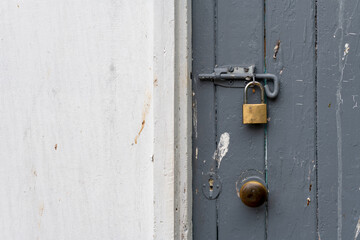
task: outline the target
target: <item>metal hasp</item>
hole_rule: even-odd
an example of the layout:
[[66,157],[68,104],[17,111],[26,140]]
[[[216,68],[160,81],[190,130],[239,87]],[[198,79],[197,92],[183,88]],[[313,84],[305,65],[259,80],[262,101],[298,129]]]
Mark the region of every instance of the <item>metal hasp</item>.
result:
[[230,80],[244,80],[248,81],[258,79],[263,79],[272,80],[274,85],[273,91],[271,91],[268,85],[264,86],[267,97],[274,98],[278,95],[279,91],[279,81],[276,75],[268,73],[255,73],[255,67],[256,66],[252,65],[248,67],[230,66],[226,66],[218,67],[214,68],[214,72],[210,74],[199,74],[198,76],[200,80],[225,80],[223,81]]

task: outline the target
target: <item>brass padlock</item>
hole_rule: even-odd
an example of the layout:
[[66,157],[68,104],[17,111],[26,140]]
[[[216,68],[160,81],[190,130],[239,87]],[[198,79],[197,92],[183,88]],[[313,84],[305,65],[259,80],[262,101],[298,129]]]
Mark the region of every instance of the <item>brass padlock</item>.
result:
[[[264,89],[261,83],[260,83],[256,81],[251,81],[245,86],[244,93],[243,115],[243,124],[260,124],[267,123],[267,107],[265,103],[264,102]],[[249,86],[254,85],[259,86],[259,87],[261,91],[261,103],[259,104],[248,104],[247,101],[247,90]]]

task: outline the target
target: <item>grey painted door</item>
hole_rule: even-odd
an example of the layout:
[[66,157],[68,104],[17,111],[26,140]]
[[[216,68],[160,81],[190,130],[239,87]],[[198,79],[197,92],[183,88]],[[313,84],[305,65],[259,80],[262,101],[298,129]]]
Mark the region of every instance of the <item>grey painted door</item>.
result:
[[[231,1],[225,0],[193,0],[192,8],[193,16],[193,142],[193,226],[195,240],[212,239],[222,240],[233,239],[324,239],[360,239],[360,46],[360,10],[359,1],[353,0],[244,0]],[[276,99],[267,99],[268,113],[268,125],[243,125],[242,112],[244,81],[199,81],[198,74],[213,73],[214,67],[223,65],[246,66],[255,64],[257,73],[273,73],[280,78],[280,93]],[[243,204],[237,194],[236,185],[240,178],[249,171],[255,171],[265,179],[269,193],[267,203],[257,208],[249,208]],[[212,176],[220,189],[218,197],[210,200],[205,196]],[[250,92],[250,101],[258,101],[258,89]]]

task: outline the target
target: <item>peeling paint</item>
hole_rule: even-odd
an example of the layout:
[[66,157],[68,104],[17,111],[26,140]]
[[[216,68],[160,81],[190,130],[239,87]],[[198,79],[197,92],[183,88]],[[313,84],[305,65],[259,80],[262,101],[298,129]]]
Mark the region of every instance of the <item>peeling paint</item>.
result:
[[344,57],[348,54],[350,49],[349,44],[350,43],[346,43],[344,47],[344,55],[342,56],[344,56],[342,60],[344,60]]
[[219,168],[222,160],[225,155],[227,154],[230,141],[230,137],[229,133],[226,132],[221,135],[220,140],[217,147],[217,150],[214,152],[213,159],[217,161],[218,165],[218,169]]
[[355,231],[355,235],[354,240],[356,240],[358,237],[360,233],[360,216],[358,222],[359,223],[357,223]]
[[354,104],[353,109],[358,108],[358,103],[356,99],[358,96],[359,95],[352,95],[353,100]]
[[280,46],[281,41],[279,40],[278,40],[274,48],[273,60],[274,59],[278,58],[277,57],[277,56]]

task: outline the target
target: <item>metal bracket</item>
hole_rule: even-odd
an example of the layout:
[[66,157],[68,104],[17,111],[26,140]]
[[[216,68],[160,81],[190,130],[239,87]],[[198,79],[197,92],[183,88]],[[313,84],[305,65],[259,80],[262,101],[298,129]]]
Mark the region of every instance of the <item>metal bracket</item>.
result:
[[232,80],[244,80],[248,81],[258,79],[263,79],[272,80],[274,84],[274,88],[272,92],[267,84],[264,86],[267,97],[271,98],[275,98],[278,94],[279,90],[279,81],[276,75],[268,73],[259,73],[255,74],[255,67],[256,66],[252,65],[248,67],[232,66],[226,66],[218,67],[214,68],[214,72],[210,74],[199,74],[198,76],[200,80],[213,80],[211,81],[219,80],[223,81]]

